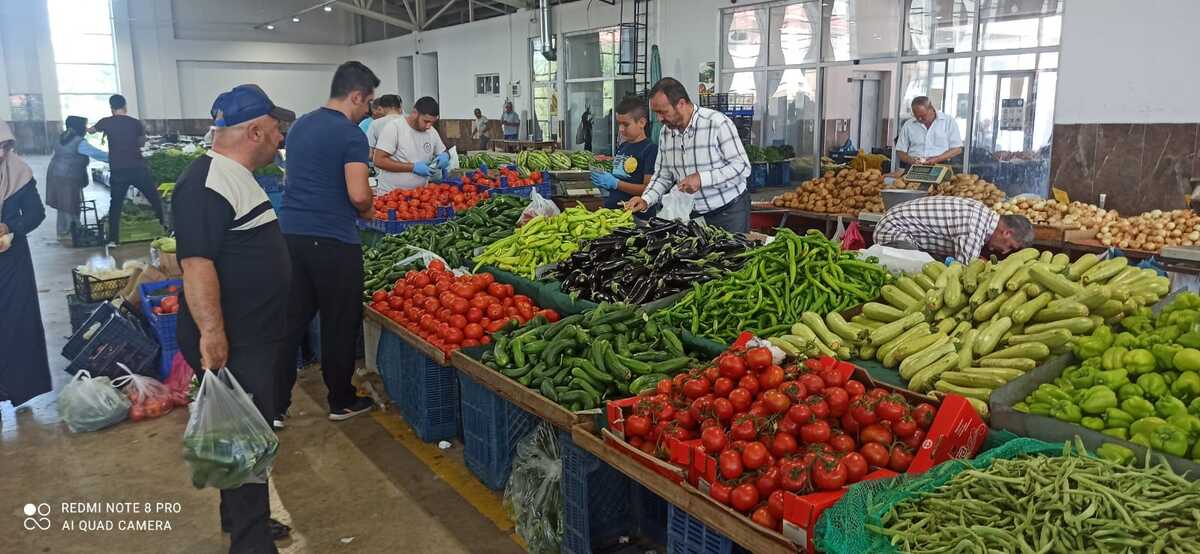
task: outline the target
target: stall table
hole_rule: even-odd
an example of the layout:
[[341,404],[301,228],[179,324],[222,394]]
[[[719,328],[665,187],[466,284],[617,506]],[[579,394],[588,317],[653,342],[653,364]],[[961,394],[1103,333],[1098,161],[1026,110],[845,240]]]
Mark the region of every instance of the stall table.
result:
[[512,140],[502,139],[493,139],[489,141],[490,147],[494,150],[509,153],[514,153],[526,150],[551,149],[556,148],[559,144],[555,141]]
[[581,413],[573,412],[544,397],[536,391],[504,375],[467,355],[460,350],[451,355],[451,365],[470,377],[478,383],[491,390],[500,396],[558,428],[569,432],[574,427],[578,426],[584,429],[591,429],[594,425],[590,418]]
[[400,337],[403,341],[419,351],[423,354],[440,363],[445,361],[444,353],[417,335],[376,311],[368,306],[364,306],[364,318],[377,323],[384,329]]

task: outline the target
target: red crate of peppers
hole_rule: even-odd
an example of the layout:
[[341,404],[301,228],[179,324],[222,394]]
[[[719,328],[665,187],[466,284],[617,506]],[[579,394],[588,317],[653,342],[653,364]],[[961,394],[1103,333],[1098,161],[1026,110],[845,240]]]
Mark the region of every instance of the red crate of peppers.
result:
[[497,282],[491,273],[470,274],[457,276],[439,260],[433,260],[425,270],[408,272],[395,282],[391,292],[377,291],[372,294],[371,308],[420,336],[448,355],[456,348],[490,344],[490,335],[511,322],[521,325],[540,315],[550,322],[559,320],[559,314],[552,309],[539,309],[526,295],[514,294],[514,286]]
[[415,189],[395,189],[374,198],[375,220],[393,220],[388,214],[392,211],[396,212],[394,220],[428,220],[437,217],[437,207],[450,206],[457,211],[463,211],[472,207],[489,196],[488,192],[473,184],[464,184],[460,187],[449,184],[436,184],[432,183]]

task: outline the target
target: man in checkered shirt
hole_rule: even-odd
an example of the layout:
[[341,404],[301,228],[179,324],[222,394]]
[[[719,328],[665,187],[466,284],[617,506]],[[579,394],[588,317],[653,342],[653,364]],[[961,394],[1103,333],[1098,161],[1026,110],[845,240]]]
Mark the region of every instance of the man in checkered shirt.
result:
[[885,246],[926,252],[937,258],[953,257],[965,264],[979,257],[984,248],[999,255],[1029,246],[1033,240],[1033,229],[1028,219],[1019,215],[1000,215],[977,200],[948,196],[928,196],[907,201],[888,210],[878,223],[874,232],[874,243]]
[[642,195],[631,199],[626,204],[627,211],[640,212],[657,203],[673,186],[687,193],[696,193],[693,217],[703,216],[706,223],[733,232],[746,232],[749,228],[750,200],[746,182],[751,170],[747,154],[733,122],[722,113],[692,104],[685,87],[675,79],[668,77],[657,82],[649,93],[649,107],[664,124],[659,141],[659,152],[653,178]]

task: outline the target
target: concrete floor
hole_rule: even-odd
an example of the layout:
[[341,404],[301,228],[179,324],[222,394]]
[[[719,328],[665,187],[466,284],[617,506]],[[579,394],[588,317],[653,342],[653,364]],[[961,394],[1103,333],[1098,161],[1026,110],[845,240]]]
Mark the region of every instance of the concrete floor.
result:
[[[55,391],[37,398],[18,410],[6,403],[0,406],[0,526],[1,552],[112,552],[217,553],[227,551],[228,539],[219,532],[217,491],[194,489],[181,456],[181,438],[187,417],[184,409],[155,420],[122,424],[96,433],[72,434],[59,422],[54,399],[68,377],[62,370],[68,362],[58,354],[70,332],[65,295],[72,290],[70,269],[103,249],[69,249],[55,241],[55,215],[53,210],[30,238]],[[514,553],[523,551],[514,541],[496,495],[471,480],[461,462],[461,443],[444,452],[419,442],[393,410],[334,424],[325,418],[324,388],[316,365],[302,372],[288,428],[279,434],[281,449],[271,478],[273,515],[294,528],[291,540],[279,543],[281,552],[463,552]],[[95,502],[178,503],[176,514],[154,509],[151,514],[63,514],[63,502]],[[27,504],[49,503],[49,530],[25,530],[23,510]],[[121,521],[159,520],[170,526],[170,531],[120,530]],[[113,253],[119,262],[148,256],[146,243],[122,246]],[[82,525],[111,522],[112,530],[63,530],[66,521]],[[28,157],[39,181],[44,175],[48,157]]]

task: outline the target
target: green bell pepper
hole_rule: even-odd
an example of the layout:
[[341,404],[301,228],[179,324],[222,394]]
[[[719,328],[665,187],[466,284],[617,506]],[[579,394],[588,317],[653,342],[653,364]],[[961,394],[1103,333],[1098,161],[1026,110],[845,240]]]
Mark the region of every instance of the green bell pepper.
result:
[[1098,431],[1102,431],[1105,427],[1104,420],[1098,417],[1086,416],[1088,417],[1082,417],[1080,421],[1080,425],[1088,429]]
[[1022,413],[1026,413],[1026,414],[1030,413],[1029,406],[1026,402],[1022,401],[1014,404],[1013,407],[1014,410]]
[[1111,330],[1107,325],[1100,325],[1090,336],[1082,337],[1076,341],[1074,347],[1074,351],[1077,357],[1084,360],[1100,357],[1104,352],[1108,348],[1112,345],[1113,337]]
[[1104,420],[1106,428],[1126,428],[1130,426],[1134,420],[1133,416],[1124,410],[1117,408],[1110,408],[1105,411]]
[[1200,396],[1200,374],[1195,371],[1184,371],[1171,384],[1170,390],[1173,395],[1181,399],[1189,399]]
[[1142,335],[1152,332],[1154,328],[1152,317],[1148,314],[1141,312],[1136,315],[1128,316],[1121,320],[1121,327],[1131,332],[1136,335]]
[[1187,414],[1187,406],[1179,399],[1169,395],[1164,395],[1155,402],[1155,411],[1159,417],[1167,418],[1179,414]]
[[1047,403],[1039,402],[1033,402],[1028,404],[1028,414],[1049,416],[1052,410],[1052,405]]
[[[1168,325],[1178,328],[1189,328],[1195,323],[1200,321],[1200,311],[1193,309],[1185,309],[1172,312],[1168,314],[1163,314]],[[1159,321],[1163,321],[1162,316]]]
[[1130,351],[1124,347],[1114,346],[1105,350],[1101,358],[1101,362],[1103,369],[1107,370],[1116,369],[1123,367],[1124,355]]
[[1180,371],[1200,371],[1200,350],[1193,348],[1181,348],[1175,355],[1173,359],[1173,367]]
[[1164,381],[1168,386],[1168,391],[1169,388],[1179,376],[1181,374],[1178,372],[1173,370],[1171,371],[1164,371],[1157,373],[1162,376]]
[[1144,391],[1139,385],[1132,383],[1121,386],[1118,392],[1118,397],[1122,402],[1128,398],[1136,397],[1141,399],[1144,395]]
[[1143,435],[1148,437],[1157,427],[1168,424],[1164,419],[1157,417],[1143,417],[1135,421],[1130,425],[1129,432],[1132,436]]
[[1124,385],[1129,384],[1128,373],[1125,369],[1110,370],[1102,371],[1096,373],[1096,384],[1104,386],[1115,391]]
[[1150,436],[1151,447],[1158,451],[1177,456],[1184,456],[1188,453],[1189,445],[1187,434],[1182,430],[1170,424],[1164,424],[1154,429]]
[[1132,434],[1128,440],[1136,444],[1149,448],[1151,447],[1150,434],[1140,433],[1142,434]]
[[[1139,348],[1126,352],[1121,359],[1122,367],[1128,371],[1130,375],[1139,375],[1153,372],[1156,368],[1156,361],[1151,351]],[[1106,369],[1116,369],[1110,368],[1106,367]]]
[[1082,418],[1082,413],[1080,407],[1069,401],[1059,401],[1051,406],[1050,416],[1060,420],[1072,423],[1078,423]]
[[1193,446],[1191,453],[1191,457],[1193,461],[1200,462],[1200,440]]
[[1116,394],[1113,390],[1100,385],[1089,388],[1085,393],[1079,405],[1081,410],[1089,414],[1103,414],[1108,408],[1114,408],[1118,406],[1118,402]]
[[1188,409],[1188,413],[1195,416],[1200,417],[1200,398],[1194,398],[1189,404]]
[[1128,414],[1135,419],[1139,419],[1154,416],[1155,412],[1154,405],[1146,399],[1138,397],[1131,397],[1121,402],[1120,409]]
[[1184,333],[1177,337],[1175,341],[1176,343],[1191,349],[1200,349],[1200,331],[1192,330]]
[[1168,387],[1164,379],[1161,375],[1154,373],[1148,373],[1139,376],[1136,383],[1142,388],[1145,393],[1146,397],[1156,399],[1168,393]]
[[1055,384],[1044,383],[1034,390],[1026,400],[1031,403],[1042,403],[1052,405],[1059,401],[1069,401],[1072,397]]
[[1154,344],[1150,349],[1154,357],[1158,367],[1166,369],[1175,369],[1174,358],[1179,352],[1185,349],[1182,346],[1174,344]]
[[1184,431],[1188,436],[1189,443],[1200,441],[1200,418],[1187,414],[1177,414],[1167,418],[1168,423]]
[[1138,343],[1138,337],[1129,332],[1121,332],[1114,337],[1112,345],[1114,347],[1135,348]]
[[1085,366],[1074,367],[1071,371],[1064,370],[1063,376],[1073,389],[1084,389],[1095,385],[1099,370]]
[[1126,447],[1112,443],[1105,443],[1095,450],[1096,455],[1100,458],[1122,464],[1127,464],[1133,461],[1135,457],[1134,451]]
[[1144,347],[1157,344],[1169,344],[1174,342],[1183,332],[1183,328],[1177,325],[1168,325],[1157,328],[1154,332],[1144,335],[1139,338],[1139,345]]
[[1103,434],[1124,440],[1128,439],[1128,428],[1108,428],[1101,431]]

